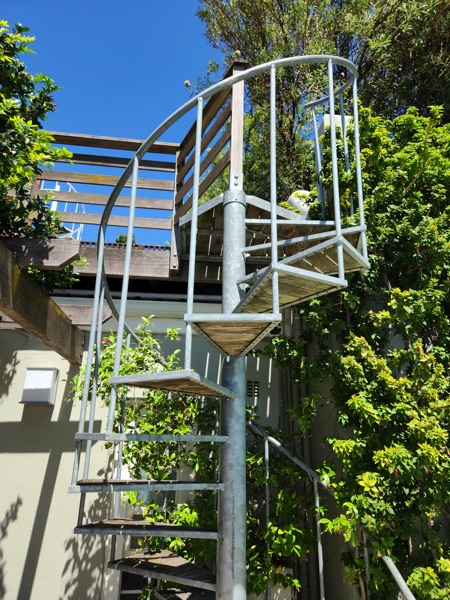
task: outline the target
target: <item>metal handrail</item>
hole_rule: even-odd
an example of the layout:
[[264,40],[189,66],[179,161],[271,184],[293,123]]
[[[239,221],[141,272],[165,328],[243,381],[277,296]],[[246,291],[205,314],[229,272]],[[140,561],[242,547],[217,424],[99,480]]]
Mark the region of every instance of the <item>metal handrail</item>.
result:
[[[132,173],[134,161],[142,158],[151,148],[154,143],[177,121],[197,105],[200,99],[204,102],[216,94],[242,81],[252,78],[265,72],[284,67],[324,63],[341,66],[348,69],[350,76],[346,82],[331,93],[331,89],[323,96],[305,105],[305,108],[311,108],[327,102],[330,98],[339,96],[352,85],[355,85],[356,77],[356,67],[350,61],[336,56],[326,55],[313,55],[311,56],[302,56],[280,59],[262,64],[244,71],[221,81],[192,98],[173,113],[154,130],[143,143],[129,163],[120,177],[105,206],[101,220],[99,231],[98,245],[101,245],[101,233],[102,227],[106,229],[108,220],[118,196]],[[111,297],[103,267],[101,273],[105,283],[105,298],[115,317],[119,321],[119,314]],[[125,322],[125,328],[137,342],[139,341]],[[335,127],[333,119],[331,127]]]
[[[310,467],[303,461],[296,456],[280,442],[268,434],[260,425],[250,420],[247,425],[251,430],[262,438],[304,471],[313,482],[314,486],[314,494],[315,506],[318,514],[320,509],[318,487],[319,485],[334,498],[334,491],[324,482],[319,473]],[[381,556],[382,559],[395,581],[405,600],[416,600],[413,594],[395,564],[389,556]],[[318,549],[319,565],[322,565],[319,569],[321,600],[324,600],[323,565],[322,546],[320,538],[321,532],[320,527],[320,523],[316,520],[316,527],[318,543]],[[366,535],[368,534],[363,530]]]

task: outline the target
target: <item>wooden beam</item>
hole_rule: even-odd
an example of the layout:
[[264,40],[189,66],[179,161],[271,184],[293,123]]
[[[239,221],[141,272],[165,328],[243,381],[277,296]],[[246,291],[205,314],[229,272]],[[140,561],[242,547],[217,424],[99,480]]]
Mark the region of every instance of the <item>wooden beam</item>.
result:
[[[119,176],[104,175],[89,173],[80,173],[49,170],[43,170],[39,177],[39,180],[49,181],[68,182],[72,184],[78,183],[83,184],[105,186],[115,186],[119,180]],[[137,189],[139,189],[173,191],[174,187],[174,182],[170,180],[158,180],[138,178],[137,183]],[[132,187],[132,182],[131,178],[125,183],[124,187]]]
[[[144,140],[103,136],[58,132],[50,132],[57,144],[72,145],[100,148],[105,148],[136,151],[140,148]],[[161,154],[171,154],[175,155],[179,149],[179,144],[163,142],[156,142],[149,152]]]
[[[79,153],[74,153],[70,159],[71,160],[59,160],[54,162],[72,163],[77,164],[111,167],[124,168],[129,164],[130,159],[125,157],[118,157],[98,155]],[[175,172],[175,162],[160,161],[152,160],[141,160],[139,163],[139,169],[172,173]]]
[[[99,225],[103,214],[92,214],[77,212],[58,212],[58,215],[61,222],[84,224]],[[165,230],[171,230],[171,219],[157,219],[141,217],[136,217],[134,221],[134,227],[139,228]],[[113,216],[108,217],[108,226],[124,227],[128,226],[128,216]]]
[[[132,254],[130,268],[130,277],[138,279],[169,279],[170,254],[170,250],[145,250],[140,248],[132,249]],[[115,248],[105,248],[104,256],[105,272],[107,276],[118,277],[123,276],[125,256],[125,247],[123,246]],[[82,256],[86,258],[87,264],[81,267],[77,267],[76,272],[80,275],[84,275],[95,276],[97,272],[97,248],[95,247],[82,247]]]
[[[107,194],[83,193],[75,192],[61,192],[49,190],[36,190],[36,194],[46,191],[50,191],[52,199],[61,202],[73,204],[83,204],[105,206],[110,196]],[[173,200],[167,200],[148,198],[136,198],[136,208],[173,211]],[[119,196],[115,202],[115,206],[126,207],[130,206],[130,196]]]
[[70,263],[80,258],[80,242],[75,240],[67,239],[11,238],[1,238],[1,241],[14,256],[17,266],[21,268],[26,268],[30,267],[45,270],[61,270]]
[[[90,326],[92,319],[92,306],[83,306],[71,304],[61,304],[63,305],[58,305],[71,320],[73,326]],[[0,312],[0,324],[10,324],[15,323],[14,320],[4,313]],[[106,322],[112,315],[112,310],[108,307],[104,307],[102,315],[102,323]]]
[[82,331],[74,326],[62,310],[46,293],[41,290],[33,280],[16,265],[13,255],[4,244],[0,243],[0,310],[7,315],[15,322],[73,364],[81,365],[84,343],[84,335]]

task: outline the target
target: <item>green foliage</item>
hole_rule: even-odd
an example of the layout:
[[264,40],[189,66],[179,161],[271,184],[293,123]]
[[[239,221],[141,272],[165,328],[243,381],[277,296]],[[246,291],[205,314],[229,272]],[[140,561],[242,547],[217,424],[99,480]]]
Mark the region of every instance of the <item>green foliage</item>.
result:
[[[314,384],[329,378],[335,383],[332,392],[342,433],[328,440],[336,459],[324,468],[341,510],[337,517],[321,519],[325,530],[342,534],[355,550],[343,557],[349,579],[360,587],[364,578],[362,527],[369,535],[371,552],[371,592],[374,599],[397,598],[397,592],[390,576],[379,562],[379,554],[387,554],[393,557],[418,599],[448,597],[448,566],[450,558],[447,535],[449,523],[450,427],[449,363],[450,359],[449,285],[450,213],[450,132],[448,126],[439,124],[443,110],[431,107],[429,116],[420,116],[415,108],[391,121],[385,121],[364,109],[361,114],[362,159],[371,268],[363,277],[353,275],[346,292],[298,306],[305,326],[299,341],[275,338],[266,351],[281,365],[290,367],[295,382]],[[311,398],[307,396],[298,409],[299,414],[311,415]],[[298,425],[308,425],[308,419]],[[315,406],[322,400],[316,397]]]
[[[360,94],[364,104],[385,116],[397,116],[411,106],[417,106],[422,113],[430,103],[443,104],[447,121],[450,115],[450,8],[447,0],[411,1],[381,0],[327,0],[315,4],[307,0],[260,0],[257,13],[251,0],[201,0],[197,15],[205,23],[207,40],[223,53],[227,62],[231,61],[236,52],[252,66],[278,58],[298,55],[317,54],[334,54],[352,60],[358,67]],[[283,99],[280,105],[286,108],[293,104],[290,99],[297,94],[303,75],[299,71],[291,78],[284,79],[281,92]],[[256,106],[264,86],[259,78],[250,84],[250,100]]]
[[[48,208],[47,203],[50,198],[47,194],[33,196],[32,189],[35,178],[40,174],[42,166],[51,166],[55,161],[70,158],[71,154],[66,150],[52,147],[53,137],[41,127],[41,122],[46,119],[47,114],[55,110],[52,94],[58,89],[51,79],[42,74],[32,75],[28,73],[24,64],[19,58],[21,54],[31,52],[29,45],[34,38],[26,35],[29,29],[18,24],[10,31],[6,21],[0,21],[0,220],[0,236],[49,238],[56,237],[59,231],[59,222],[57,216]],[[42,272],[36,275],[36,281],[49,289],[55,285],[70,286],[73,282],[73,268],[69,266],[66,270],[50,274]]]
[[[314,537],[311,531],[312,514],[310,483],[302,473],[282,456],[274,455],[271,460],[270,478],[270,523],[267,522],[265,489],[266,477],[263,442],[260,437],[249,434],[247,453],[247,491],[248,593],[263,593],[268,581],[286,586],[300,587],[298,579],[289,569],[294,566],[294,559],[305,557],[314,546]],[[122,429],[129,433],[163,434],[217,433],[219,414],[219,401],[156,390],[133,390],[118,385],[117,391],[118,405],[114,430]],[[183,472],[182,479],[190,478],[200,482],[217,481],[218,463],[217,444],[206,443],[184,444],[161,442],[132,442],[124,445],[123,461],[134,478],[141,479],[170,480]],[[193,493],[184,504],[177,504],[164,493],[155,493],[153,499],[144,498],[137,492],[128,492],[125,500],[137,508],[149,522],[168,522],[173,524],[216,529],[217,508],[215,496],[209,492]],[[178,351],[162,358],[160,344],[151,333],[151,317],[144,319],[136,332],[141,345],[128,347],[123,343],[120,371],[120,375],[178,369]],[[206,540],[166,538],[164,545],[200,565],[212,566],[217,551],[214,542]],[[109,378],[113,371],[116,349],[116,339],[113,332],[103,338],[99,361],[99,369],[96,392],[98,398],[108,405],[111,392]],[[82,398],[85,371],[83,367],[71,382],[75,401]],[[156,550],[162,542],[156,538],[140,540],[141,546],[149,550]],[[177,330],[169,330],[167,334],[170,339],[177,339]]]

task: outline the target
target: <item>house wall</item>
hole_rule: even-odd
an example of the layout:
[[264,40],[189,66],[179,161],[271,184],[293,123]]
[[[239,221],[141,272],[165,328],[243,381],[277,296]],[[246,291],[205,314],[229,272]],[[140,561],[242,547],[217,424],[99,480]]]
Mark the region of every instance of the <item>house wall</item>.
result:
[[[109,538],[101,536],[81,536],[73,534],[78,512],[79,494],[68,494],[72,470],[74,450],[74,435],[78,428],[79,406],[70,401],[70,387],[68,382],[79,370],[22,329],[2,329],[0,334],[0,461],[2,476],[0,500],[0,600],[112,600],[118,598],[119,574],[105,568],[109,558]],[[259,382],[259,398],[251,397],[249,403],[257,403],[261,424],[277,427],[279,415],[279,391],[278,373],[267,358],[247,357],[248,379]],[[163,337],[167,327],[179,327],[183,334],[184,304],[176,302],[136,302],[130,302],[128,319],[133,328],[138,324],[140,314],[159,316],[153,320],[155,334],[161,337],[164,349],[170,350],[174,343],[164,342]],[[60,370],[55,405],[23,405],[21,401],[27,367],[51,367]],[[193,368],[203,375],[215,381],[220,382],[221,361],[217,352],[202,338],[196,337],[194,341]],[[86,506],[89,521],[99,520],[107,515],[110,500],[106,495],[88,494]],[[111,452],[98,442],[93,446],[91,477],[102,476],[112,460]],[[105,406],[97,409],[95,430],[102,430],[106,416]],[[202,312],[214,311],[214,305],[202,305]],[[104,325],[104,331],[116,328],[112,320]],[[79,300],[81,304],[90,300]]]

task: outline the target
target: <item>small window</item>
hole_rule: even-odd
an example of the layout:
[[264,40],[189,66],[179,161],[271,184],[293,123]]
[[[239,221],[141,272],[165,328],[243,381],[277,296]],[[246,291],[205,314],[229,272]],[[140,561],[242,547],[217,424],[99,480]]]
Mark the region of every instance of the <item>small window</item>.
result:
[[21,403],[28,404],[54,404],[59,373],[57,369],[49,368],[27,368],[22,398]]

